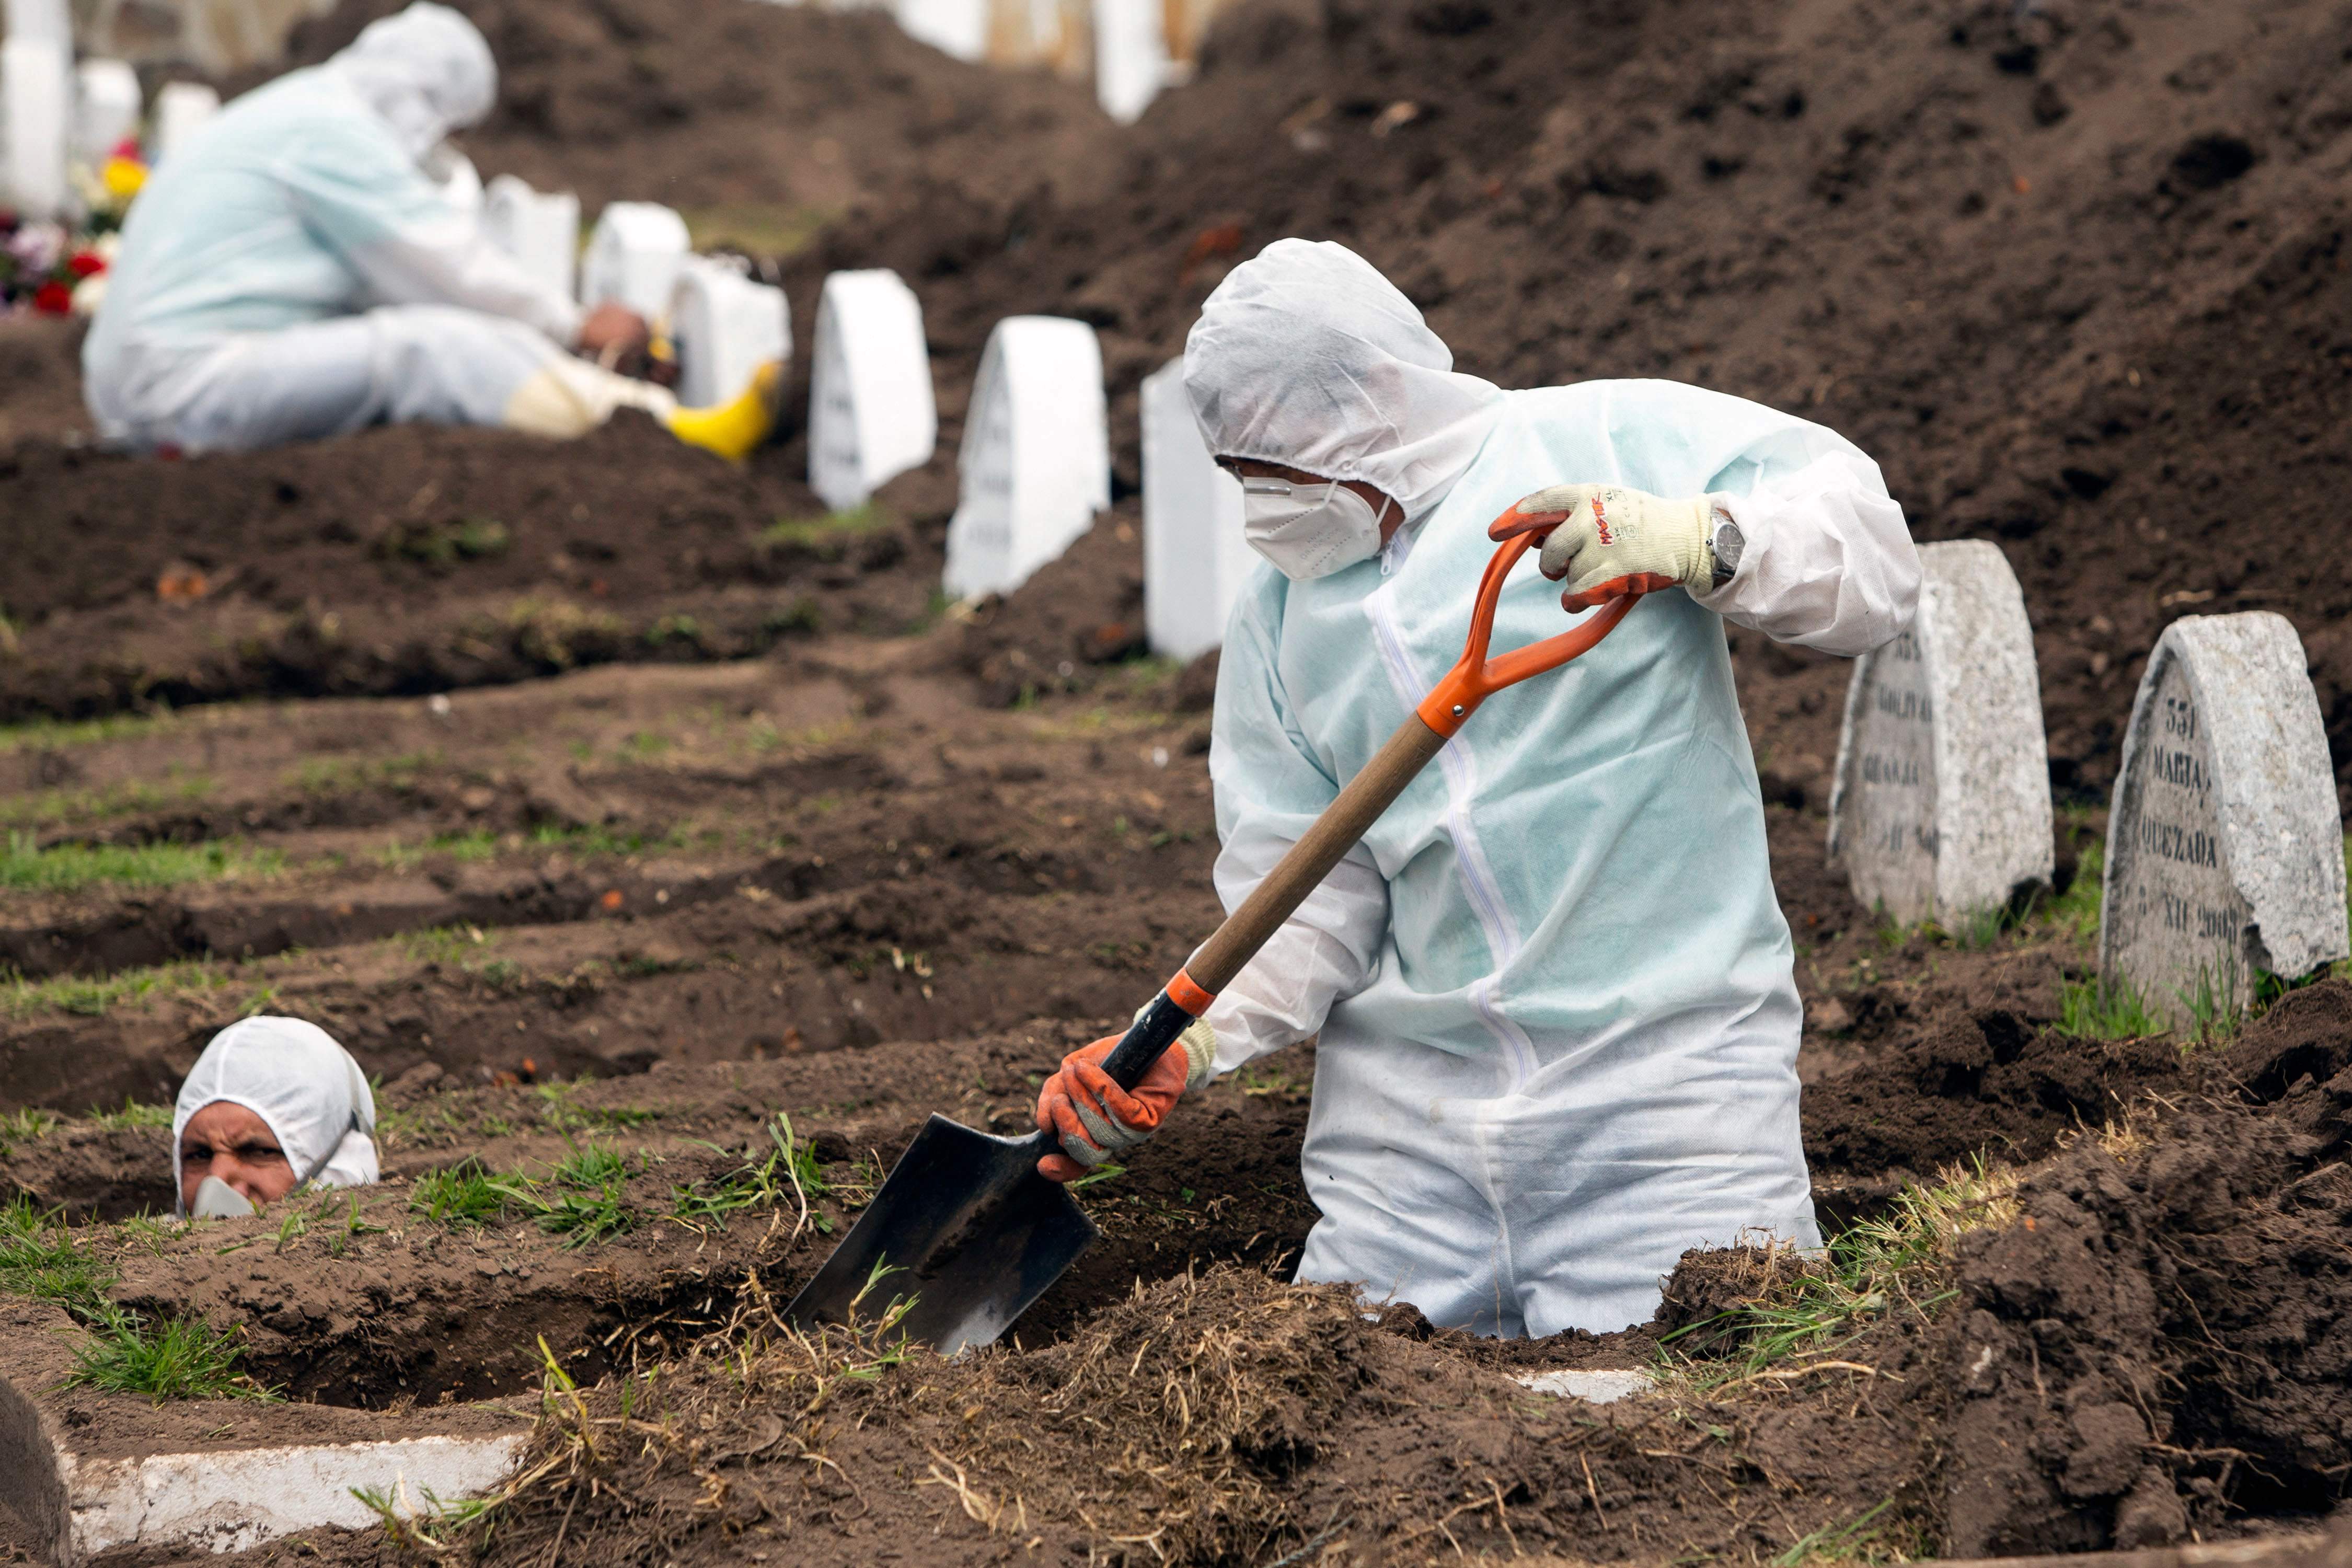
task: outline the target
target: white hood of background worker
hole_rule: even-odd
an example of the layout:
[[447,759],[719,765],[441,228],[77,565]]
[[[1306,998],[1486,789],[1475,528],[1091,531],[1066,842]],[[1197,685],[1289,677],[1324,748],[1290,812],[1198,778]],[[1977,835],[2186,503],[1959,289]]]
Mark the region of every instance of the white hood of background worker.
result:
[[[1817,1245],[1793,1071],[1801,1023],[1790,938],[1770,883],[1761,800],[1733,687],[1723,620],[1837,653],[1861,652],[1907,625],[1917,591],[1916,554],[1873,463],[1833,432],[1754,404],[1666,382],[1621,380],[1512,394],[1452,370],[1452,355],[1402,295],[1344,247],[1285,240],[1234,271],[1207,301],[1186,350],[1186,384],[1211,451],[1373,484],[1402,502],[1410,521],[1379,556],[1304,582],[1260,569],[1233,612],[1219,670],[1211,763],[1223,848],[1214,871],[1221,898],[1234,909],[1458,657],[1496,516],[1550,483],[1603,480],[1669,496],[1725,495],[1748,541],[1738,575],[1701,602],[1680,590],[1651,595],[1582,660],[1493,697],[1209,1011],[1223,1070],[1320,1031],[1303,1174],[1321,1215],[1302,1253],[1300,1279],[1357,1281],[1370,1299],[1412,1300],[1436,1323],[1509,1335],[1616,1330],[1648,1318],[1681,1251],[1761,1237]],[[1530,561],[1503,593],[1493,643],[1497,651],[1561,632],[1572,621]]]
[[380,1172],[374,1142],[375,1109],[371,1087],[355,1059],[325,1031],[305,1020],[258,1015],[235,1024],[215,1035],[180,1089],[174,1107],[172,1149],[174,1190],[178,1188],[181,1139],[190,1119],[207,1105],[224,1101],[249,1109],[268,1125],[298,1180],[325,1187],[365,1185],[378,1181]]

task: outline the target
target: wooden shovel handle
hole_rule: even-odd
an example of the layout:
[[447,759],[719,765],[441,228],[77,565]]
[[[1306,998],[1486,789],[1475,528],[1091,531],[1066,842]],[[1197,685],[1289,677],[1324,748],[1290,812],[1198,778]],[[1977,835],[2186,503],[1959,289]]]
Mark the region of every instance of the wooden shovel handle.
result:
[[1238,910],[1234,910],[1136,1020],[1102,1066],[1122,1088],[1132,1089],[1163,1052],[1240,972],[1444,745],[1478,705],[1493,692],[1568,662],[1592,647],[1622,621],[1635,596],[1613,600],[1588,622],[1565,633],[1489,660],[1486,653],[1503,580],[1538,536],[1528,532],[1506,540],[1494,553],[1482,580],[1463,658],[1316,820]]

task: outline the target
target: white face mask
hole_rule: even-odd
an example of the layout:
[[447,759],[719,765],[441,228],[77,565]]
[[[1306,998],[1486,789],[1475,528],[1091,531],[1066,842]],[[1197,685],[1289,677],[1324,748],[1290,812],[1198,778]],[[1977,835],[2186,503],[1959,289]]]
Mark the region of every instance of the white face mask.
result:
[[1358,493],[1338,482],[1298,484],[1278,479],[1251,478],[1243,480],[1246,542],[1286,577],[1296,582],[1320,578],[1377,555],[1381,548],[1381,522],[1387,507],[1378,511]]

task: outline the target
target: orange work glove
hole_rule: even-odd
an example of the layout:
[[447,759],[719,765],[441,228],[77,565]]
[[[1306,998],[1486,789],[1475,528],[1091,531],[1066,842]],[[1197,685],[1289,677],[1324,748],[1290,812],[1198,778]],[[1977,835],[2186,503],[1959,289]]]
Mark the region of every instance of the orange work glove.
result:
[[1049,1180],[1066,1183],[1082,1176],[1087,1170],[1129,1152],[1149,1140],[1184,1092],[1206,1082],[1213,1068],[1216,1035],[1207,1023],[1196,1019],[1154,1063],[1132,1092],[1121,1089],[1100,1066],[1118,1042],[1119,1036],[1103,1038],[1069,1054],[1041,1090],[1036,1111],[1037,1129],[1058,1136],[1063,1152],[1042,1157],[1037,1170]]
[[1592,608],[1619,596],[1661,591],[1680,584],[1697,595],[1713,591],[1716,562],[1711,547],[1714,505],[1709,496],[1669,500],[1626,487],[1598,484],[1561,484],[1530,494],[1489,529],[1496,542],[1533,531],[1544,535],[1538,567],[1548,579],[1566,582],[1562,607],[1572,612]]

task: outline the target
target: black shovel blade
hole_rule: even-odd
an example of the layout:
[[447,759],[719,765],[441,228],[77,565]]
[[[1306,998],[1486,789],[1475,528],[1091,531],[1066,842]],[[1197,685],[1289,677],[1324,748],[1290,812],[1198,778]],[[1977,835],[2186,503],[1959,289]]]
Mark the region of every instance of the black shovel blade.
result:
[[786,1319],[796,1327],[881,1321],[894,1299],[915,1300],[897,1329],[944,1354],[994,1342],[1099,1235],[1066,1188],[1036,1173],[1036,1161],[1054,1148],[1042,1134],[1016,1140],[979,1132],[934,1113],[907,1150],[854,1227],[786,1310]]

